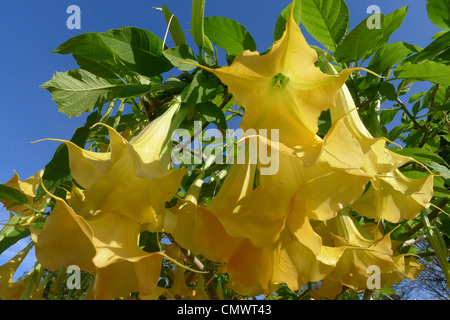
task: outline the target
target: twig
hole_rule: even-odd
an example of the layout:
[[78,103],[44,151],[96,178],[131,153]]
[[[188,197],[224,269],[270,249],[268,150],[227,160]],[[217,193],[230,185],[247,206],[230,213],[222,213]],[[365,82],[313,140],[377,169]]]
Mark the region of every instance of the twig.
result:
[[415,118],[409,111],[403,102],[397,97],[396,102],[397,100],[397,102],[401,108],[407,115],[409,117],[416,127],[421,127],[421,125],[419,124]]

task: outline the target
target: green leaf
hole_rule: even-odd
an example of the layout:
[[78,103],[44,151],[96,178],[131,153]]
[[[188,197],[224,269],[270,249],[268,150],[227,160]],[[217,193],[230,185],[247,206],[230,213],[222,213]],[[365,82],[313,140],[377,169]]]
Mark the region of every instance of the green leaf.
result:
[[381,82],[380,86],[379,87],[379,92],[385,97],[389,100],[394,101],[398,100],[397,99],[397,93],[395,88],[393,84],[386,82]]
[[412,125],[410,124],[401,124],[392,129],[389,133],[389,137],[387,138],[391,141],[394,141],[400,137],[402,133],[406,132],[411,129]]
[[21,227],[17,227],[20,217],[20,215],[13,215],[4,227],[0,231],[0,254],[2,253],[7,249],[18,241],[28,236],[30,233],[29,229]]
[[[347,33],[350,25],[350,16],[348,8],[344,0],[303,0],[296,3],[295,12],[299,12],[299,20],[311,36],[312,36],[326,48],[331,51],[335,51],[336,48]],[[284,26],[288,16],[285,15],[290,13],[290,6],[288,6],[279,18],[280,24],[284,19]],[[276,37],[281,36],[280,34],[281,28],[276,29]]]
[[383,33],[382,40],[378,42],[376,46],[371,51],[372,54],[376,52],[387,44],[391,36],[401,25],[407,13],[408,7],[406,6],[396,10],[382,18],[383,22],[381,29]]
[[419,99],[427,93],[425,92],[420,92],[412,94],[409,100],[409,103],[415,102],[421,100]]
[[406,80],[402,80],[399,84],[397,88],[398,97],[399,96],[401,96],[407,94],[410,90],[413,85],[413,82],[411,81]]
[[186,45],[187,43],[182,29],[176,16],[172,14],[165,4],[162,8],[163,14],[167,24],[168,24],[170,33],[174,42],[175,46],[179,46]]
[[85,70],[80,69],[63,72],[56,72],[52,79],[40,86],[48,90],[52,95],[52,99],[58,106],[59,111],[70,117],[74,117],[79,116],[84,113],[92,111],[96,107],[101,106],[112,99],[132,97],[144,94],[152,90],[151,85],[131,85],[115,80],[110,80],[99,77]]
[[405,64],[407,62],[416,63],[427,60],[430,60],[442,54],[445,54],[449,47],[450,39],[450,31],[446,31],[448,32],[443,33],[426,47],[418,53],[412,56],[405,60]]
[[419,81],[428,81],[446,86],[450,86],[450,66],[449,66],[432,61],[424,61],[416,64],[413,64],[410,62],[397,67],[395,70],[395,76],[399,78],[412,80]]
[[16,189],[6,185],[0,184],[0,199],[10,202],[22,204],[27,204],[28,200],[27,196],[20,191]]
[[427,165],[432,161],[439,164],[446,166],[448,166],[448,165],[445,160],[435,153],[422,148],[391,148],[392,151],[401,155],[407,156],[411,157],[424,164]]
[[386,125],[392,122],[397,114],[399,110],[400,109],[387,109],[385,110],[380,110],[380,121],[381,125]]
[[144,231],[140,233],[139,240],[139,247],[143,250],[147,252],[156,252],[160,251],[160,249],[158,241],[158,237],[156,233],[152,233],[148,231]]
[[370,30],[367,26],[367,22],[370,16],[365,19],[352,30],[336,48],[334,56],[336,60],[342,63],[351,62],[356,62],[365,57],[372,52],[374,47],[376,47],[379,42],[383,40],[383,36],[384,20],[381,14],[381,29],[374,28]]
[[448,103],[438,106],[433,106],[433,109],[436,110],[447,112],[449,112],[450,110],[450,103]]
[[448,261],[448,248],[442,236],[440,230],[436,226],[431,224],[426,213],[423,210],[421,213],[422,222],[424,226],[424,230],[426,231],[427,235],[427,241],[433,249],[438,259],[441,268],[445,276],[447,282],[447,286],[450,287],[450,265]]
[[197,63],[195,56],[191,48],[187,45],[182,45],[175,48],[169,48],[163,52],[164,56],[176,67],[181,71],[189,71],[195,69],[196,67],[195,65],[183,63],[185,62],[192,63]]
[[[113,29],[103,33],[85,33],[72,38],[59,46],[52,52],[63,54],[73,54],[75,59],[85,67],[96,66],[87,70],[95,74],[100,67],[109,69],[118,74],[138,74],[149,77],[158,75],[171,69],[172,65],[162,54],[162,40],[152,33],[146,30],[134,27],[128,27],[119,29]],[[91,60],[90,64],[85,60]]]
[[206,121],[214,124],[219,128],[225,131],[228,128],[224,113],[220,110],[218,106],[213,103],[209,101],[207,101],[196,105],[195,108],[196,110],[200,116],[200,118],[206,120]]
[[201,69],[195,75],[191,83],[185,88],[181,94],[184,103],[185,102],[191,104],[191,103],[195,104],[208,101],[213,99],[216,95],[219,83],[216,77],[212,75],[212,74]]
[[387,70],[403,60],[410,55],[418,52],[420,48],[416,46],[402,42],[395,42],[385,46],[376,52],[376,53],[369,63],[368,68],[369,69],[379,74],[386,72]]
[[329,110],[322,112],[319,118],[318,123],[318,134],[322,136],[325,136],[328,132],[331,127],[332,124],[331,117]]
[[438,163],[431,161],[428,165],[432,170],[443,177],[447,184],[450,184],[450,170],[448,167]]
[[112,65],[106,62],[99,61],[87,59],[82,56],[79,56],[75,54],[73,56],[75,60],[80,67],[80,68],[90,72],[97,76],[108,79],[113,79],[124,78],[126,75],[128,71],[123,68],[122,64],[118,64]]
[[445,29],[450,29],[450,0],[427,0],[427,10],[429,18],[431,22],[440,28]]
[[373,18],[373,15],[368,17],[353,29],[337,48],[335,54],[336,61],[347,62],[358,61],[366,58],[377,52],[379,49],[384,47],[388,42],[392,33],[400,27],[407,13],[407,7],[403,7],[385,16],[380,13],[374,13],[374,15],[380,15],[380,28],[375,28],[369,29],[367,21]]
[[232,55],[237,55],[246,50],[256,51],[256,43],[246,28],[234,20],[222,17],[206,17],[204,20],[204,30],[205,34],[210,40],[214,44],[223,49]]

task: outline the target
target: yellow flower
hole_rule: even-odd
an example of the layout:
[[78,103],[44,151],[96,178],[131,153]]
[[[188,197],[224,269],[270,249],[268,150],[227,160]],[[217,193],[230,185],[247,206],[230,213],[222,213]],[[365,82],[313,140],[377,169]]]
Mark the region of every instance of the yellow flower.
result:
[[[18,174],[16,172],[11,179],[3,184],[3,185],[11,187],[20,191],[28,198],[28,204],[37,210],[41,209],[40,206],[44,200],[43,198],[38,204],[33,204],[33,200],[36,195],[35,192],[40,182],[40,180],[43,174],[44,170],[40,170],[25,180],[21,181]],[[11,208],[11,211],[20,214],[28,210],[29,210],[26,206],[18,205]],[[6,208],[13,203],[12,202],[1,199],[0,200]]]
[[108,127],[111,143],[110,152],[102,153],[91,152],[80,148],[69,141],[64,141],[68,147],[71,172],[74,178],[84,189],[73,187],[67,198],[68,203],[56,197],[56,205],[41,229],[31,226],[32,238],[36,245],[36,255],[39,262],[46,268],[53,270],[74,265],[95,275],[95,282],[92,290],[95,299],[112,299],[138,291],[145,298],[157,297],[162,291],[156,286],[159,276],[163,257],[172,259],[160,251],[149,253],[138,247],[140,232],[145,231],[158,232],[162,231],[165,209],[165,202],[170,200],[179,187],[184,170],[170,170],[167,155],[170,151],[161,156],[170,129],[172,117],[181,104],[176,100],[167,111],[148,126],[131,142],[124,139],[113,129]]
[[28,282],[23,279],[16,282],[12,280],[15,273],[22,262],[32,247],[32,244],[29,244],[11,259],[0,267],[0,298],[4,300],[17,300],[21,297],[28,285]]
[[[363,216],[377,220],[384,219],[395,223],[417,217],[421,210],[428,207],[433,193],[433,175],[429,175],[421,179],[408,179],[397,168],[415,159],[394,153],[386,148],[386,138],[374,138],[364,126],[359,116],[351,94],[345,83],[339,91],[335,108],[330,110],[333,123],[344,122],[349,131],[358,141],[364,154],[364,163],[361,169],[371,177],[371,184],[367,192],[357,201],[352,205],[353,209]],[[331,64],[325,61],[324,65],[329,73],[337,73]]]
[[401,282],[405,277],[412,278],[416,277],[421,270],[421,266],[417,262],[414,257],[395,253],[393,249],[394,245],[390,238],[390,234],[383,234],[378,225],[366,223],[362,225],[355,221],[347,210],[342,210],[335,219],[324,222],[315,222],[313,228],[322,238],[324,244],[331,247],[342,248],[343,252],[334,269],[322,282],[322,288],[316,293],[316,297],[322,296],[333,298],[339,294],[342,286],[346,286],[356,291],[367,289],[375,289],[376,280],[370,281],[379,275],[379,288]]
[[35,249],[37,260],[46,268],[53,271],[76,264],[80,269],[95,275],[95,282],[93,288],[93,295],[95,299],[111,299],[126,295],[132,292],[139,292],[143,295],[150,295],[155,288],[159,277],[162,260],[165,254],[161,252],[148,253],[138,247],[139,235],[141,231],[141,225],[127,217],[116,212],[98,213],[86,219],[78,215],[61,199],[57,198],[54,209],[44,224],[42,230],[31,225],[31,236],[36,245]]
[[111,212],[116,211],[139,223],[146,223],[150,231],[156,231],[158,227],[158,217],[165,212],[165,202],[170,200],[177,191],[185,171],[181,169],[170,170],[170,150],[161,156],[170,127],[172,118],[179,108],[180,102],[175,99],[171,106],[164,114],[153,121],[130,143],[112,128],[107,126],[110,138],[110,152],[101,153],[88,151],[81,148],[69,141],[53,139],[48,140],[63,141],[68,146],[71,175],[83,187],[86,204],[93,211]]
[[229,87],[229,91],[234,95],[236,103],[245,107],[245,113],[241,125],[242,130],[253,129],[280,129],[280,141],[288,147],[299,147],[303,148],[320,145],[321,140],[316,134],[318,130],[318,119],[322,111],[334,107],[338,90],[346,80],[349,74],[356,69],[346,69],[337,75],[330,75],[322,73],[314,64],[318,59],[316,51],[311,48],[306,41],[298,25],[294,20],[292,9],[284,34],[278,41],[274,42],[272,49],[266,55],[261,55],[257,52],[245,51],[236,57],[231,65],[216,69],[199,66],[213,73],[218,77]]
[[[220,221],[210,211],[204,204],[198,204],[197,201],[203,181],[201,177],[192,184],[184,200],[174,208],[168,210],[164,222],[165,232],[171,233],[177,243],[182,247],[187,249],[196,255],[201,255],[209,260],[224,263],[228,261],[230,255],[240,243],[241,239],[235,238],[229,235]],[[224,203],[225,207],[228,204]]]
[[[176,242],[194,253],[210,260],[222,263],[221,271],[229,273],[233,289],[242,294],[253,295],[272,292],[282,283],[286,283],[294,290],[298,289],[307,282],[320,280],[333,270],[334,265],[342,252],[341,248],[326,248],[322,246],[321,239],[310,226],[308,215],[314,215],[309,209],[334,196],[341,197],[342,187],[328,193],[329,189],[321,190],[316,186],[308,185],[308,171],[302,170],[301,160],[293,154],[292,148],[290,154],[280,153],[280,170],[276,175],[261,176],[255,188],[255,172],[258,165],[249,163],[233,165],[215,198],[206,204],[197,202],[203,180],[201,176],[190,189],[184,201],[166,216],[166,232],[172,233]],[[333,176],[328,174],[327,168],[320,168],[316,171],[322,174],[323,183],[335,183],[345,181],[346,175]],[[340,199],[340,201],[351,201],[359,196],[363,190],[359,187],[350,199]],[[320,209],[331,215],[339,206],[337,200],[333,200],[336,208]],[[322,192],[309,202],[304,199],[309,193]]]
[[[208,209],[221,221],[228,234],[234,237],[242,237],[250,239],[254,245],[259,246],[273,244],[278,238],[285,225],[292,208],[295,199],[295,214],[310,219],[325,220],[333,218],[339,210],[349,205],[358,199],[363,192],[365,186],[369,179],[367,175],[357,169],[362,163],[357,163],[357,158],[362,159],[363,155],[360,149],[351,141],[351,137],[341,130],[335,130],[324,140],[323,151],[317,163],[305,169],[302,159],[296,156],[296,151],[281,144],[274,146],[278,153],[277,162],[278,171],[270,175],[260,175],[256,180],[255,173],[266,165],[260,162],[256,164],[234,164],[231,168],[226,179],[217,195],[208,205]],[[341,157],[336,156],[338,149],[335,144],[346,144],[348,152]],[[259,140],[259,148],[267,148],[272,142],[262,137],[250,137]],[[358,153],[358,157],[347,159],[348,154],[353,156]],[[248,143],[248,139],[244,138],[242,144]],[[351,170],[355,174],[348,174],[347,170]],[[336,141],[338,135],[341,142]]]

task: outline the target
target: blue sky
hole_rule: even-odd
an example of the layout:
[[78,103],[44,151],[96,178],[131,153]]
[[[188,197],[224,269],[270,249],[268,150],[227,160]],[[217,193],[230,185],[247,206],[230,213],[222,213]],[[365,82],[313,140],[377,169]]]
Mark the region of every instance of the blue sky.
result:
[[[70,118],[58,112],[56,104],[52,101],[50,93],[38,86],[50,79],[56,70],[61,72],[78,68],[72,56],[49,53],[57,46],[72,37],[85,32],[102,32],[123,26],[134,26],[146,29],[163,38],[167,28],[162,13],[152,8],[166,5],[175,14],[188,37],[191,0],[134,0],[126,2],[117,0],[38,0],[17,0],[15,1],[3,1],[0,10],[0,32],[2,43],[0,54],[0,106],[1,110],[0,123],[1,130],[0,139],[0,183],[7,182],[16,171],[23,180],[42,168],[50,161],[58,144],[54,142],[42,142],[31,145],[31,141],[47,138],[70,139],[75,128],[83,125],[86,117]],[[280,13],[291,0],[206,0],[205,16],[223,16],[236,20],[246,27],[256,41],[258,51],[263,52],[271,45],[275,23]],[[387,14],[403,6],[409,6],[408,13],[400,29],[392,35],[390,42],[402,41],[423,47],[431,42],[431,37],[440,30],[431,23],[426,14],[426,0],[346,0],[351,16],[351,28],[369,15],[365,12],[370,5],[378,5],[382,13]],[[81,30],[71,30],[66,27],[67,7],[74,4],[81,8]],[[14,248],[1,254],[0,265],[16,252]],[[306,32],[302,27],[309,44],[317,44]],[[0,221],[7,219],[7,214],[3,209],[0,213]],[[420,85],[412,89],[423,91]],[[170,36],[166,45],[172,46]]]

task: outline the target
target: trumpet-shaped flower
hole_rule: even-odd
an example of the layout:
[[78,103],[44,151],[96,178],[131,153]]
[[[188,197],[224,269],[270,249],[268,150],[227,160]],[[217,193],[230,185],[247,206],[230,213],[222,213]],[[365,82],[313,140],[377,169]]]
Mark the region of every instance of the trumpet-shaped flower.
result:
[[[325,138],[322,155],[317,163],[307,168],[303,164],[302,160],[296,156],[296,151],[281,144],[275,147],[278,151],[278,172],[271,175],[261,175],[255,182],[255,172],[263,167],[263,163],[253,164],[236,164],[232,166],[225,181],[216,197],[208,205],[208,210],[218,217],[229,234],[235,237],[244,237],[250,239],[254,245],[259,246],[273,244],[278,238],[285,225],[294,202],[297,215],[311,219],[325,220],[333,218],[339,210],[357,200],[363,192],[368,179],[367,175],[357,169],[362,163],[356,163],[354,159],[348,159],[348,154],[340,157],[336,153],[336,134],[340,137],[342,143],[347,143],[347,153],[353,155],[353,151],[362,158],[362,153],[358,146],[353,150],[351,137],[345,134],[345,129],[342,125],[343,131],[337,130],[330,132],[330,136]],[[259,140],[259,148],[267,148],[272,142],[262,137],[250,137]],[[348,174],[347,170],[351,170],[355,174]],[[244,138],[243,143],[248,139]]]
[[152,122],[131,143],[124,139],[113,129],[108,127],[111,143],[110,152],[98,153],[84,150],[70,142],[64,141],[68,147],[71,172],[73,176],[84,189],[74,186],[67,198],[67,203],[57,197],[55,207],[42,229],[31,226],[33,240],[36,244],[36,255],[39,262],[45,267],[52,270],[73,265],[96,276],[93,288],[93,294],[96,299],[110,299],[138,291],[145,297],[151,297],[162,291],[156,288],[163,257],[169,257],[161,252],[148,253],[138,247],[139,236],[142,231],[160,231],[162,227],[162,216],[165,211],[165,202],[169,200],[178,189],[184,170],[170,170],[168,159],[161,156],[171,124],[172,117],[180,105],[176,101],[163,115]]
[[[379,220],[384,219],[395,223],[414,218],[419,214],[422,209],[428,207],[433,193],[433,175],[429,175],[421,179],[408,179],[397,168],[415,159],[394,153],[386,148],[386,138],[374,138],[362,123],[350,92],[345,83],[339,91],[335,108],[330,111],[333,124],[342,120],[350,132],[358,141],[364,154],[364,163],[361,169],[371,176],[371,184],[367,192],[357,201],[352,205],[353,209],[366,217]],[[337,73],[330,63],[325,62],[325,67],[329,73]]]
[[28,283],[26,280],[22,279],[17,282],[13,281],[13,277],[16,272],[18,268],[29,252],[32,247],[32,243],[24,248],[11,259],[0,267],[0,298],[4,300],[17,300],[21,297],[28,285]]
[[107,126],[110,138],[110,152],[101,153],[88,151],[81,148],[69,141],[50,139],[51,140],[62,141],[68,146],[71,173],[74,178],[84,189],[84,194],[87,205],[93,210],[99,210],[103,212],[117,211],[139,223],[146,223],[151,231],[155,231],[158,227],[158,216],[164,213],[165,202],[171,199],[178,189],[185,170],[181,169],[170,170],[170,159],[166,153],[161,156],[170,127],[172,118],[181,104],[175,99],[171,107],[161,116],[156,119],[149,125],[130,143],[112,128]]
[[150,295],[155,288],[159,277],[162,260],[165,255],[161,252],[148,253],[138,247],[138,240],[142,225],[127,217],[116,212],[98,213],[87,218],[77,215],[67,203],[61,199],[57,198],[55,208],[46,221],[42,229],[31,226],[32,238],[36,245],[36,256],[41,265],[50,270],[55,270],[72,265],[77,265],[80,269],[91,273],[96,276],[93,288],[93,295],[95,299],[112,299],[138,291],[144,295]]
[[307,43],[298,25],[294,20],[292,10],[283,35],[279,40],[274,42],[272,49],[266,55],[261,55],[257,52],[245,51],[236,57],[230,66],[215,69],[199,66],[217,75],[229,88],[229,91],[234,95],[236,103],[241,105],[246,109],[241,125],[242,130],[253,129],[280,129],[280,141],[288,147],[298,147],[302,149],[320,145],[322,140],[316,135],[318,128],[318,119],[322,111],[329,109],[334,107],[338,90],[346,80],[349,74],[356,69],[346,69],[337,75],[330,75],[322,73],[314,64],[318,60],[317,53]]
[[[33,199],[36,195],[35,192],[38,186],[44,170],[40,170],[25,180],[21,181],[18,174],[16,172],[10,180],[4,183],[5,186],[9,186],[22,192],[28,199],[28,203],[37,210],[41,209],[39,207],[43,200],[37,204],[33,204]],[[13,207],[12,206],[11,211],[19,214],[24,212],[29,209],[22,205],[17,205]],[[6,208],[7,207],[10,206],[13,202],[1,199],[0,200]]]
[[[307,282],[320,280],[333,270],[334,265],[342,252],[341,248],[326,248],[322,246],[321,239],[312,229],[309,222],[307,206],[319,205],[324,199],[335,196],[322,191],[322,199],[318,196],[306,205],[303,197],[298,194],[307,191],[313,193],[316,187],[308,185],[307,180],[308,172],[298,172],[301,167],[301,160],[293,154],[293,149],[290,154],[280,153],[280,170],[285,170],[281,175],[261,176],[255,188],[255,173],[258,166],[250,163],[233,165],[224,183],[214,199],[206,204],[197,204],[197,199],[202,183],[202,177],[193,184],[184,201],[167,215],[166,231],[171,233],[180,245],[210,260],[223,263],[221,270],[230,274],[233,289],[241,293],[251,295],[270,292],[276,289],[280,283],[286,283],[294,290]],[[323,167],[317,170],[323,175],[324,182],[330,183],[334,178],[341,181],[346,176],[330,177]],[[363,190],[359,187],[351,198],[357,198]],[[298,187],[304,183],[305,188]],[[334,208],[327,211],[339,210]],[[337,187],[337,194],[341,193]]]
[[390,234],[383,234],[381,230],[376,224],[365,224],[364,226],[355,221],[348,211],[342,209],[339,213],[336,218],[325,222],[315,222],[313,228],[322,238],[325,245],[337,248],[342,248],[343,252],[334,269],[322,282],[322,288],[315,294],[332,298],[336,297],[344,285],[354,290],[358,291],[366,289],[373,289],[370,277],[374,275],[371,268],[375,267],[380,273],[373,276],[380,277],[378,284],[380,288],[385,285],[389,286],[402,281],[405,277],[412,278],[416,277],[421,271],[421,267],[417,262],[413,256],[395,254],[393,250],[394,245],[390,238]]

